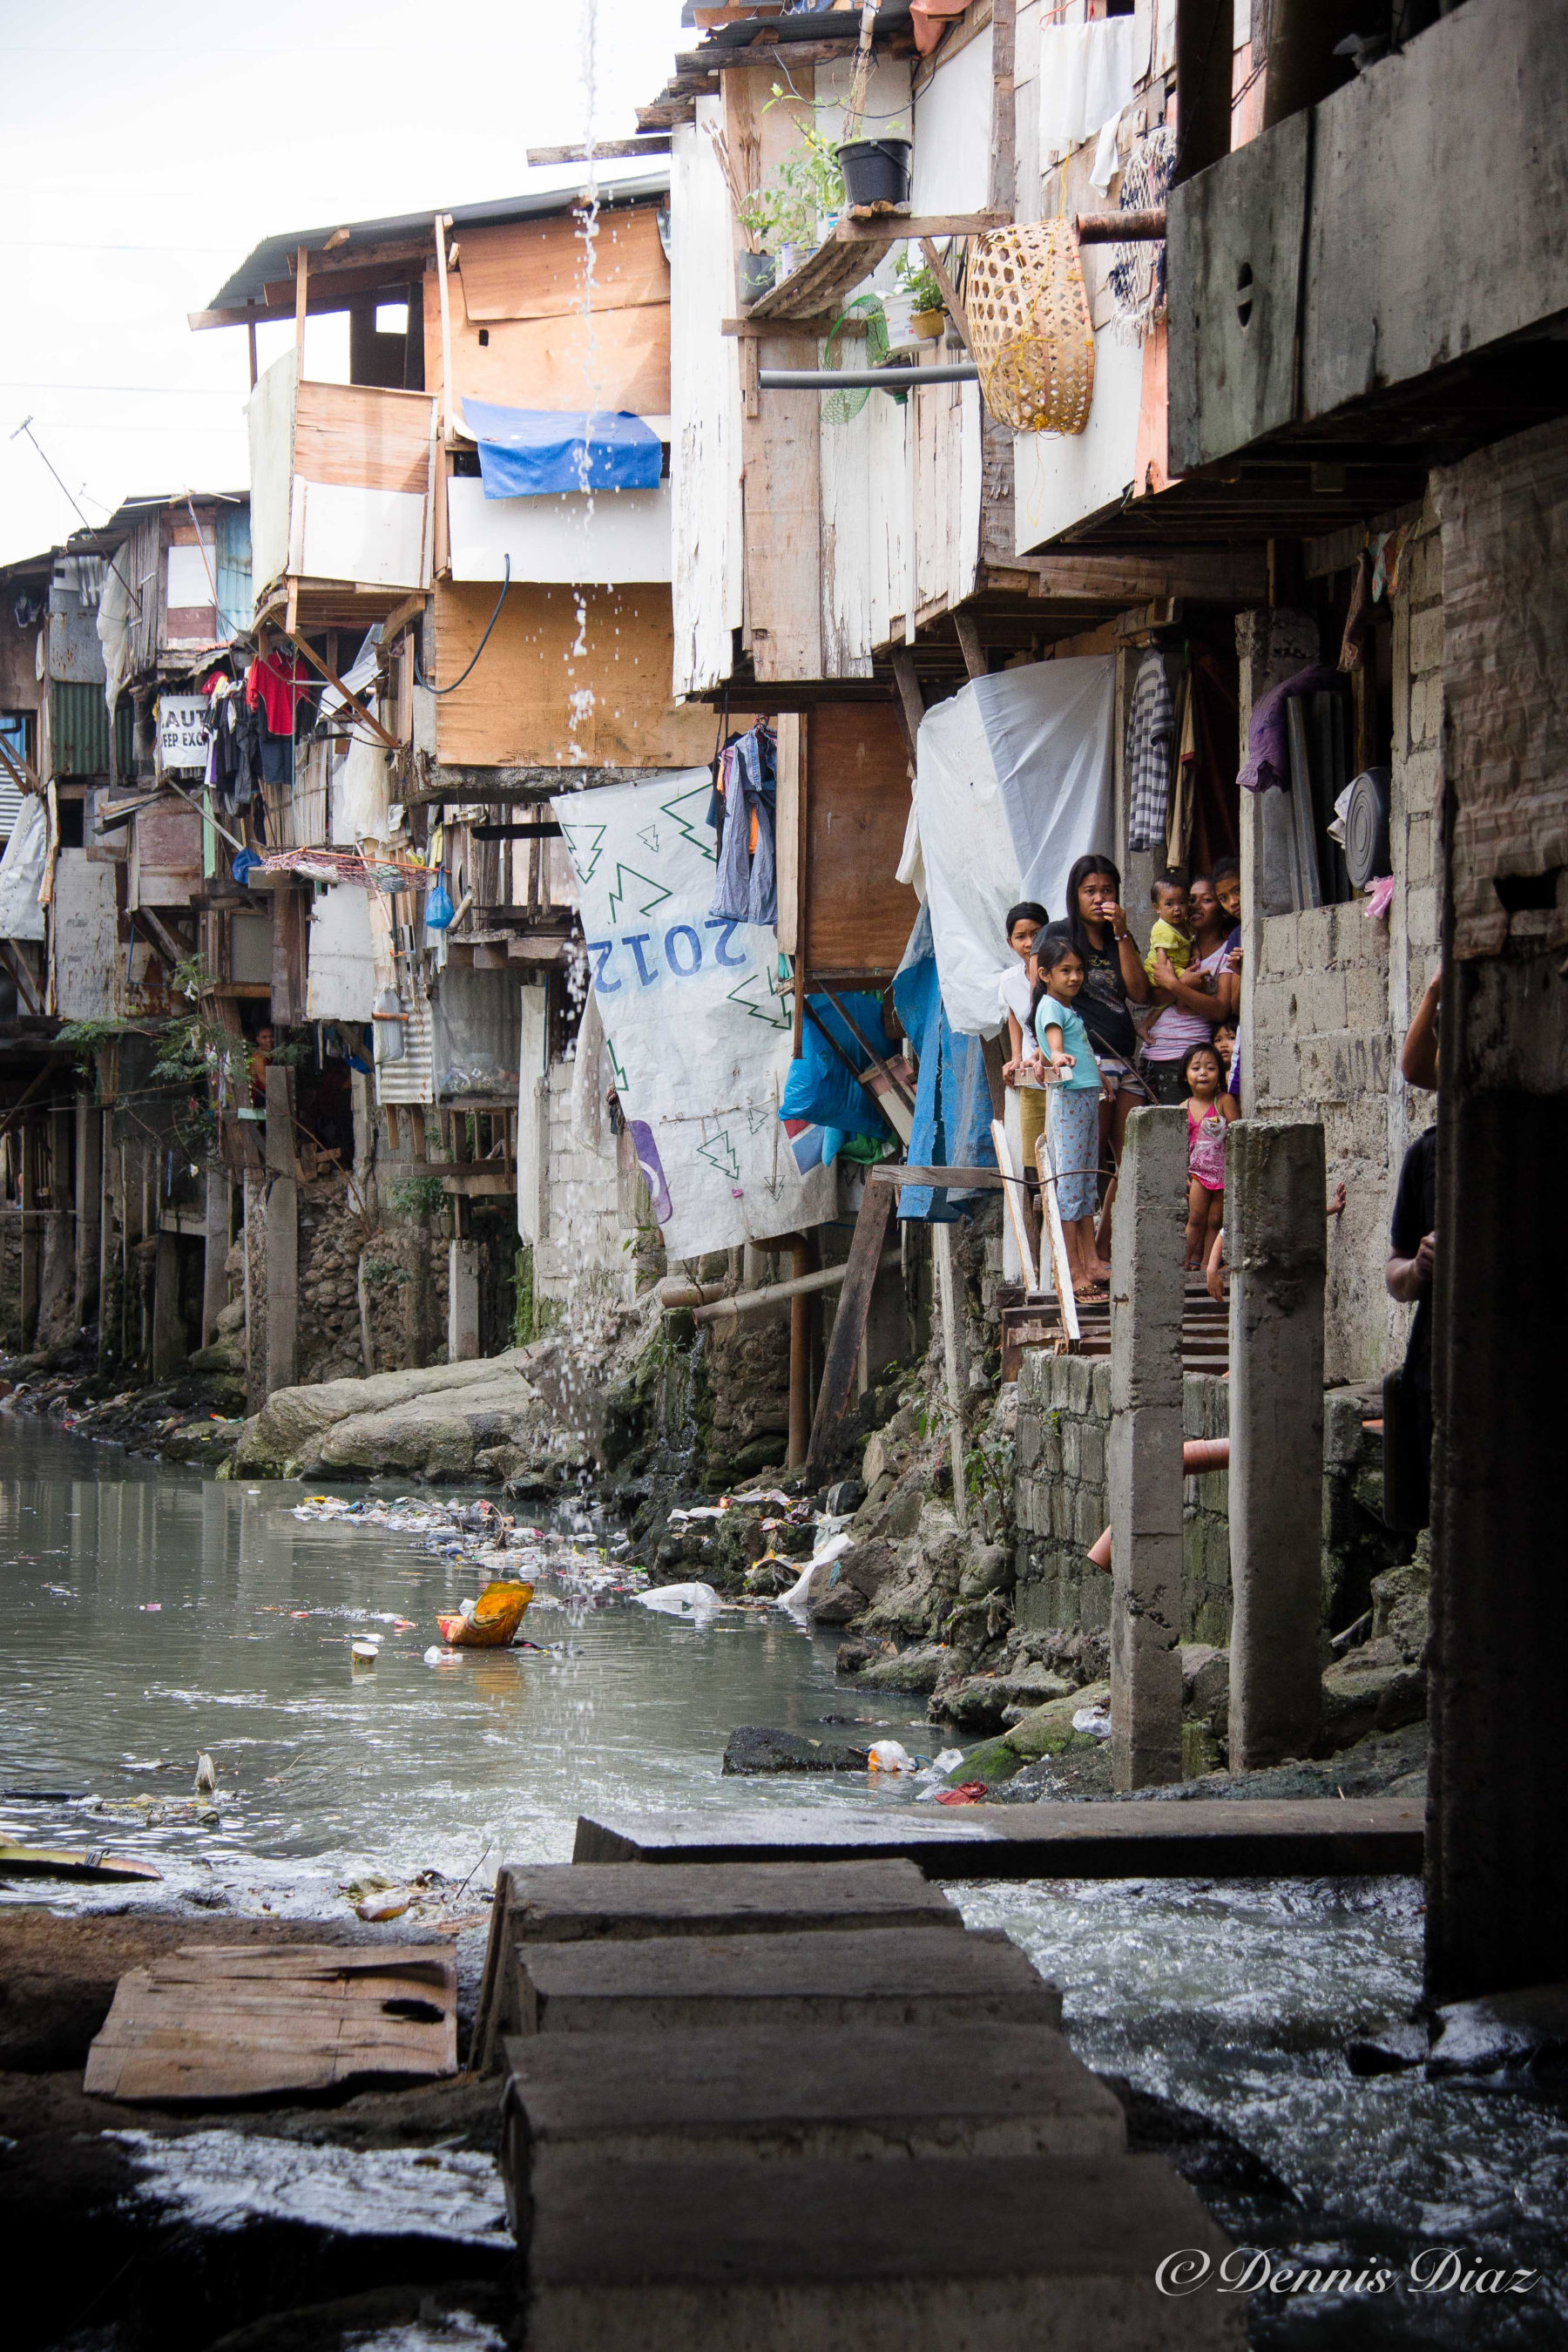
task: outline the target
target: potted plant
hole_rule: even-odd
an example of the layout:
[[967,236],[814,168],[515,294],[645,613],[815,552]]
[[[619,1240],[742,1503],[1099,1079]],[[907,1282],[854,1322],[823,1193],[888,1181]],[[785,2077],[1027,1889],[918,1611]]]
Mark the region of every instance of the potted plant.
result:
[[918,341],[936,340],[942,332],[945,312],[941,285],[933,270],[922,261],[917,263],[910,247],[906,247],[895,264],[895,274],[911,306],[911,331]]
[[769,290],[775,281],[776,259],[771,247],[777,224],[778,204],[774,191],[760,190],[746,193],[736,205],[737,219],[746,243],[738,257],[738,294],[741,303],[750,305]]
[[856,138],[837,148],[837,160],[841,170],[847,205],[852,213],[867,210],[883,212],[906,208],[910,201],[911,145],[907,138],[886,135],[877,138]]

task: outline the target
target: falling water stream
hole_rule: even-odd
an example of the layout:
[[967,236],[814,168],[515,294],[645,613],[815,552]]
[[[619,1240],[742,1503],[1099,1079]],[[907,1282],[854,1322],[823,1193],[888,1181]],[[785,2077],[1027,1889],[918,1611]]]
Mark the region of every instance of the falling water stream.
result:
[[[371,1872],[399,1882],[427,1867],[483,1886],[497,1862],[567,1859],[578,1813],[688,1808],[847,1807],[877,1818],[912,1797],[847,1775],[777,1780],[724,1778],[719,1767],[728,1731],[747,1721],[805,1729],[875,1723],[918,1752],[936,1745],[915,1700],[860,1694],[834,1679],[834,1642],[779,1612],[723,1612],[698,1628],[629,1602],[569,1604],[545,1578],[526,1624],[552,1654],[475,1653],[426,1665],[436,1617],[476,1580],[414,1535],[296,1521],[297,1485],[204,1482],[0,1414],[0,1654],[5,1660],[0,1784],[124,1800],[187,1798],[199,1748],[215,1758],[221,1826],[155,1822],[62,1801],[0,1800],[0,1828],[12,1836],[143,1854],[165,1873],[150,1889],[0,1887],[0,1901],[92,1908],[190,1901],[208,1909],[347,1916],[343,1884]],[[1419,1991],[1420,1891],[1409,1881],[1227,1884],[1195,1881],[955,1888],[971,1921],[1006,1927],[1064,1988],[1069,2032],[1087,2062],[1216,2119],[1278,2175],[1295,2200],[1207,2191],[1233,2235],[1336,2267],[1444,2243],[1548,2273],[1531,2295],[1483,2308],[1463,2298],[1253,2298],[1253,2339],[1273,2345],[1556,2345],[1568,2330],[1568,2119],[1542,2095],[1514,2083],[1430,2084],[1412,2074],[1357,2080],[1342,2057],[1347,2034],[1408,2007]],[[350,1636],[373,1628],[385,1637],[376,1666],[355,1674]]]

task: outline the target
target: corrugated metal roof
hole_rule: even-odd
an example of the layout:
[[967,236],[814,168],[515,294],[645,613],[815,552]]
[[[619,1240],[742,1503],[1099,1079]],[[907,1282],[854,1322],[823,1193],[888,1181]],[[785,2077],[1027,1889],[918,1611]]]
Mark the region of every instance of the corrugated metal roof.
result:
[[[366,260],[374,260],[374,245],[432,233],[434,212],[430,210],[404,215],[339,224],[277,236],[261,242],[205,306],[214,310],[235,309],[262,302],[266,286],[287,278],[291,258],[302,245],[310,254],[321,253],[340,226],[351,230],[352,258],[363,250]],[[566,210],[579,201],[579,186],[559,186],[476,205],[448,207],[456,232],[469,225],[498,224]],[[669,163],[651,161],[629,173],[618,173],[610,161],[600,166],[598,179],[606,202],[620,204],[668,192],[671,175]]]

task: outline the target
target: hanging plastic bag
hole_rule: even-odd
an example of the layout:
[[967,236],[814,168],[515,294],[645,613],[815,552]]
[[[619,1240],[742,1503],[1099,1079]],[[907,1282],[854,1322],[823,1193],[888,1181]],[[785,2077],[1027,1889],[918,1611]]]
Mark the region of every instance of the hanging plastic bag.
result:
[[454,904],[443,878],[438,878],[426,898],[425,911],[425,923],[427,930],[445,930],[452,924],[455,911]]
[[405,1034],[406,1015],[396,989],[389,986],[377,992],[373,1010],[374,1053],[375,1062],[382,1065],[402,1061],[406,1054]]

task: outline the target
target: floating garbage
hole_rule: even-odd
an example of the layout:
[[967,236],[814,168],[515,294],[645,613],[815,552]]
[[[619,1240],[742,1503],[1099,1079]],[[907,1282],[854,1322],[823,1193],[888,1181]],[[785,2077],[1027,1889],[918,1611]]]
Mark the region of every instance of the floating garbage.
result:
[[1089,1734],[1099,1739],[1109,1739],[1111,1736],[1111,1722],[1109,1709],[1101,1703],[1076,1710],[1072,1717],[1072,1727],[1075,1732]]
[[874,1773],[879,1771],[891,1774],[913,1773],[919,1769],[915,1760],[899,1740],[886,1739],[873,1743],[868,1750],[868,1769]]
[[373,1639],[358,1639],[351,1642],[351,1657],[355,1666],[373,1666],[376,1664],[379,1653],[379,1643]]
[[412,1897],[408,1888],[394,1889],[388,1894],[370,1896],[355,1905],[356,1915],[361,1920],[372,1923],[382,1923],[402,1916],[410,1907]]
[[712,1587],[700,1580],[670,1585],[642,1592],[635,1596],[644,1607],[665,1613],[691,1617],[705,1615],[723,1608],[725,1604]]
[[502,1647],[513,1639],[534,1592],[532,1584],[516,1580],[496,1580],[488,1585],[476,1601],[464,1601],[456,1615],[437,1614],[437,1625],[444,1641],[451,1647]]
[[212,1756],[205,1750],[198,1752],[194,1787],[196,1791],[202,1793],[215,1793],[217,1787],[217,1777]]

